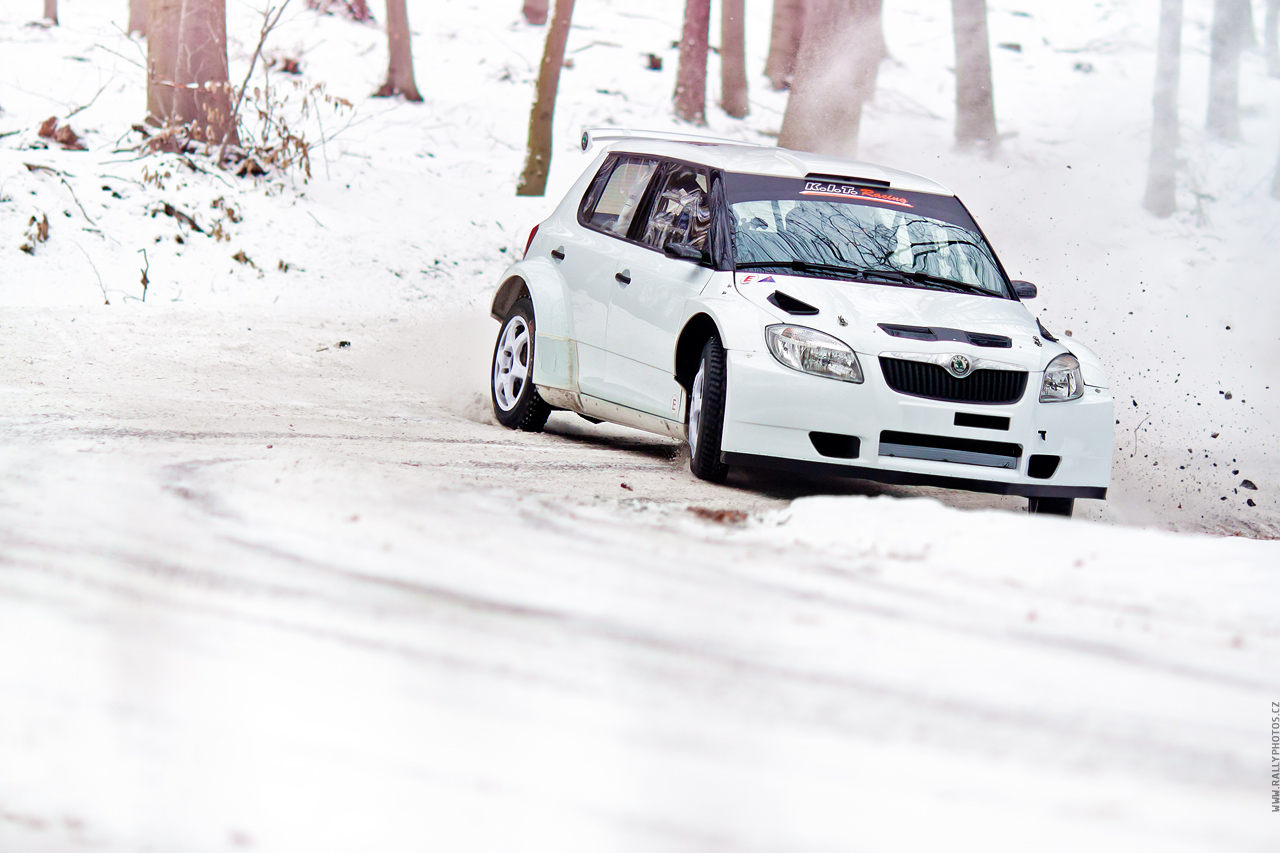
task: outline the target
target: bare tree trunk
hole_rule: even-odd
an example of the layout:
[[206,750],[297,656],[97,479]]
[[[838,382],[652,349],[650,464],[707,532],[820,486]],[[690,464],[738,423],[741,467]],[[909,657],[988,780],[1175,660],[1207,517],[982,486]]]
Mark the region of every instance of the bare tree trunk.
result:
[[227,141],[238,145],[238,137],[232,114],[226,41],[225,0],[148,0],[148,111],[152,119],[164,125],[187,126],[192,138],[212,143]]
[[1206,123],[1207,130],[1221,138],[1235,140],[1240,138],[1239,121],[1239,67],[1243,41],[1246,6],[1251,0],[1215,0],[1213,23],[1211,33],[1211,55],[1208,109]]
[[132,34],[136,33],[145,35],[147,30],[147,0],[129,0],[129,15],[128,32]]
[[542,25],[546,24],[548,16],[548,0],[525,0],[523,6],[522,13],[527,23],[534,25]]
[[686,0],[682,38],[680,44],[679,64],[674,98],[676,115],[683,120],[701,125],[705,125],[706,75],[710,13],[710,0]]
[[536,96],[530,118],[526,164],[517,186],[517,196],[544,196],[552,154],[553,119],[561,70],[574,7],[574,0],[556,0],[554,16],[548,33],[538,79]]
[[1178,98],[1180,83],[1180,61],[1183,18],[1183,0],[1162,0],[1160,16],[1155,84],[1153,100],[1153,121],[1147,183],[1143,205],[1153,215],[1163,218],[1172,215],[1176,208],[1176,155],[1179,135]]
[[856,153],[862,108],[874,93],[879,63],[885,52],[881,20],[881,0],[809,0],[805,14],[805,24],[791,89],[778,141],[779,147],[850,157]]
[[953,22],[956,57],[956,102],[957,114],[955,132],[957,145],[964,148],[980,142],[993,150],[999,143],[995,120],[986,0],[952,0]]
[[721,93],[722,107],[729,116],[742,118],[748,115],[749,108],[745,59],[744,0],[722,0],[721,35]]
[[1257,48],[1259,44],[1253,8],[1253,0],[1243,0],[1241,41],[1242,49],[1252,50]]
[[405,0],[387,0],[387,28],[389,43],[389,61],[387,79],[375,93],[376,97],[390,97],[401,93],[407,101],[418,102],[423,100],[417,88],[414,76],[411,48],[411,36],[406,9]]
[[795,64],[804,27],[805,0],[774,0],[770,46],[765,72],[773,91],[780,91],[789,88],[795,68]]
[[1268,72],[1272,77],[1280,77],[1280,0],[1268,0],[1267,11],[1265,23],[1265,43]]
[[57,0],[44,0],[44,18],[51,21],[54,25],[58,25],[58,19]]
[[1280,159],[1278,159],[1277,164],[1276,171],[1271,189],[1271,196],[1280,201]]

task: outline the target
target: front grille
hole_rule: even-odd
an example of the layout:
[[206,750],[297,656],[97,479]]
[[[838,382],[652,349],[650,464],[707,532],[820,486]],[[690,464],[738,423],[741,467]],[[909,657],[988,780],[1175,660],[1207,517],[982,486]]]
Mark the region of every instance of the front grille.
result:
[[962,379],[953,378],[943,367],[935,364],[883,357],[879,359],[886,382],[893,390],[903,394],[945,401],[984,404],[1012,404],[1021,399],[1026,387],[1028,375],[1026,371],[1015,371],[980,369]]
[[883,431],[880,435],[878,455],[882,456],[955,463],[1006,469],[1016,469],[1024,448],[1019,444],[889,431]]

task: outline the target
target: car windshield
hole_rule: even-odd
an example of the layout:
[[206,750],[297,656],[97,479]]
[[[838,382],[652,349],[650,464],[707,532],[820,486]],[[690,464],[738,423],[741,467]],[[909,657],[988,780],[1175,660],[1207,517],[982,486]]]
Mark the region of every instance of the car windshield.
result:
[[794,274],[853,279],[1009,297],[1009,289],[993,253],[958,200],[952,197],[816,181],[734,175],[729,183],[729,205],[733,215],[735,265],[740,269],[785,269]]

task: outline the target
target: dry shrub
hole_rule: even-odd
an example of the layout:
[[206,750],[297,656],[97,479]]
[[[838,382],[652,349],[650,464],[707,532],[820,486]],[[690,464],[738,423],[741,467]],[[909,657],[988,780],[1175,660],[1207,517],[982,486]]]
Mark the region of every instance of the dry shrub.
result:
[[[348,99],[328,93],[323,82],[309,85],[302,80],[292,79],[281,85],[265,84],[247,91],[238,116],[239,145],[227,145],[222,165],[241,177],[254,177],[300,169],[305,180],[311,177],[311,150],[326,143],[332,134],[326,134],[325,119],[341,119],[355,109]],[[144,137],[138,149],[146,153],[166,152],[184,155],[183,162],[199,170],[189,157],[202,154],[216,160],[222,153],[220,139],[205,139],[194,125],[169,125],[151,130],[141,124],[132,128]],[[161,171],[143,178],[163,189],[161,179],[171,176]]]
[[[317,145],[323,145],[326,141],[323,119],[326,113],[338,118],[355,108],[348,99],[328,93],[323,82],[309,85],[300,80],[290,80],[285,85],[254,87],[246,97],[242,114],[252,111],[253,117],[244,123],[252,122],[253,127],[245,129],[241,137],[247,161],[259,164],[262,169],[287,172],[294,168],[301,169],[306,179],[311,177],[310,150]],[[313,122],[318,141],[309,143],[307,133]]]
[[375,20],[368,6],[367,0],[307,0],[306,7],[327,15],[340,14],[359,22],[369,22]]
[[33,215],[29,222],[25,242],[18,248],[26,254],[34,255],[36,246],[47,241],[49,237],[49,221],[46,213],[38,219]]
[[161,125],[153,118],[147,118],[148,127],[135,124],[131,128],[144,137],[139,149],[148,154],[158,152],[190,154],[210,151],[212,146],[223,144],[223,134],[230,127],[231,119],[219,105],[232,97],[234,92],[228,82],[207,82],[202,87],[211,97],[198,99],[198,106],[203,114],[202,120],[183,124],[168,123]]

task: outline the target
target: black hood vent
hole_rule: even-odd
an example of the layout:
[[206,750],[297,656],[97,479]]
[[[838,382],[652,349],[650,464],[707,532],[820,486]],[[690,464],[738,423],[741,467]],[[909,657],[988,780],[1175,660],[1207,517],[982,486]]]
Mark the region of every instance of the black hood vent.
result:
[[978,347],[1005,348],[1012,348],[1012,343],[1011,339],[1005,336],[970,332],[966,333],[969,343]]
[[774,291],[766,300],[790,315],[815,315],[819,314],[819,309],[780,291]]
[[956,329],[888,324],[880,323],[879,328],[892,337],[926,341],[952,341],[970,344],[977,347],[1000,348],[1012,348],[1012,341],[1009,337],[991,334],[971,332]]
[[878,324],[880,328],[892,337],[904,338],[913,340],[936,341],[938,337],[934,330],[928,327],[922,327],[886,324]]

